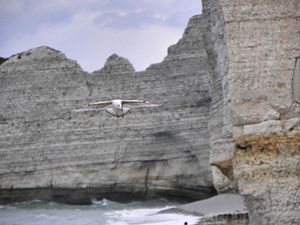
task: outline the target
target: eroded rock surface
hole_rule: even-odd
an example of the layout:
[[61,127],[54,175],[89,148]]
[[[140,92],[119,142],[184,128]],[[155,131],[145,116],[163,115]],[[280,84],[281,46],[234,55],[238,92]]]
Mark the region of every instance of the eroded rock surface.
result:
[[[300,224],[299,209],[300,202],[299,191],[300,180],[299,173],[294,171],[299,171],[299,126],[300,108],[296,101],[296,97],[294,88],[298,86],[296,77],[297,69],[297,59],[300,54],[300,2],[296,0],[290,1],[252,1],[206,0],[204,4],[204,11],[210,18],[209,32],[215,38],[211,43],[210,59],[214,59],[217,66],[213,66],[214,76],[212,82],[212,89],[217,86],[217,96],[212,95],[212,120],[208,123],[217,128],[209,132],[215,136],[211,145],[211,163],[219,168],[225,175],[231,179],[245,199],[245,202],[249,209],[251,224]],[[233,145],[237,146],[234,151]],[[213,114],[215,108],[217,113]]]
[[[209,76],[207,58],[202,33],[206,28],[205,20],[200,16],[195,16],[191,20],[181,40],[175,45],[170,47],[168,55],[162,63],[152,65],[145,71],[136,73],[128,60],[113,54],[105,64],[104,68],[91,74],[85,73],[76,62],[68,59],[59,51],[46,47],[35,48],[13,56],[0,66],[0,102],[1,106],[0,113],[1,118],[0,129],[0,179],[3,201],[20,200],[22,191],[26,189],[28,194],[22,196],[34,196],[34,189],[41,190],[38,195],[50,199],[60,196],[68,202],[84,202],[87,197],[92,197],[93,193],[98,193],[98,197],[121,193],[135,194],[141,196],[161,195],[178,197],[183,196],[197,199],[212,196],[215,192],[212,183],[211,170],[209,164],[209,135],[207,127],[211,99],[209,93]],[[147,109],[134,109],[123,119],[114,118],[104,112],[93,112],[79,113],[72,110],[93,101],[116,99],[144,99],[163,105],[159,108]],[[75,189],[79,190],[78,199],[71,192]]]
[[298,213],[300,209],[299,203],[300,195],[299,163],[300,161],[300,131],[296,132],[291,132],[287,134],[261,135],[252,135],[240,137],[236,139],[237,147],[234,161],[235,169],[234,167],[235,178],[238,182],[239,190],[245,197],[245,202],[248,207],[252,224],[299,224],[300,221]]
[[197,225],[246,225],[249,223],[247,209],[241,196],[237,194],[221,194],[210,198],[179,206],[178,207],[163,211],[162,213],[182,212],[184,213],[196,215],[201,217]]
[[[300,108],[298,97],[298,80],[300,49],[300,1],[264,0],[260,1],[218,0],[203,0],[203,16],[196,16],[191,19],[182,39],[168,50],[168,54],[162,63],[152,65],[143,72],[136,72],[128,60],[113,54],[102,69],[90,74],[83,72],[76,62],[68,59],[60,52],[46,47],[30,50],[13,56],[0,66],[0,154],[0,176],[2,199],[10,200],[26,187],[32,197],[37,188],[41,189],[40,193],[47,192],[50,199],[59,196],[73,200],[79,195],[84,199],[93,195],[134,193],[143,196],[162,194],[175,196],[182,195],[198,198],[211,195],[213,180],[209,163],[219,169],[214,172],[214,185],[220,192],[224,190],[237,191],[243,196],[248,209],[251,224],[300,224],[299,210],[300,202],[299,152],[300,146],[299,134]],[[83,114],[74,113],[72,109],[92,101],[105,100],[114,98],[143,98],[163,105],[159,109],[136,110],[123,119],[116,119],[102,113],[91,112]],[[221,216],[220,221],[216,216],[206,223],[234,223]],[[71,195],[66,190],[76,188],[80,191],[78,195]],[[247,214],[237,215],[242,217],[243,222],[247,223]]]

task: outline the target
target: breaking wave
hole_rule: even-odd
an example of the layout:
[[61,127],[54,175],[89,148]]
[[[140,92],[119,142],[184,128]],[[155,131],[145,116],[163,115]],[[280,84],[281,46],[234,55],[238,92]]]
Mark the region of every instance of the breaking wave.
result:
[[164,199],[159,199],[147,201],[137,201],[124,204],[104,199],[101,200],[93,199],[91,205],[72,205],[60,204],[52,202],[48,202],[48,203],[37,200],[0,206],[0,225],[8,225],[12,224],[17,225],[24,225],[29,224],[34,225],[38,225],[42,224],[47,225],[56,225],[60,224],[71,225],[183,225],[185,221],[190,225],[196,225],[200,218],[195,216],[186,215],[178,213],[159,213],[160,211],[172,208],[176,206],[176,203],[168,201]]

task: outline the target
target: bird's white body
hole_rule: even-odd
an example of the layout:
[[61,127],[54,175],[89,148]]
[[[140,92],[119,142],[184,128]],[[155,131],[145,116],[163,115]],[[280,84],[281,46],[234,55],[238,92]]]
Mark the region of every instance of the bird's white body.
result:
[[112,100],[112,102],[111,107],[107,107],[106,106],[105,111],[114,116],[119,117],[123,117],[128,111],[129,113],[129,108],[127,107],[123,107],[123,105],[122,100],[118,99],[114,99],[116,100]]
[[112,100],[112,107],[116,109],[119,108],[123,107],[122,106],[122,100],[118,99],[114,99],[116,100]]
[[[130,108],[150,107],[155,107],[159,106],[158,104],[154,104],[147,102],[149,101],[141,100],[129,100],[113,99],[115,100],[107,101],[103,101],[99,102],[91,103],[84,107],[78,110],[79,111],[93,111],[101,109],[103,109],[108,113],[116,117],[122,117],[129,112]],[[130,106],[128,107],[125,106]]]

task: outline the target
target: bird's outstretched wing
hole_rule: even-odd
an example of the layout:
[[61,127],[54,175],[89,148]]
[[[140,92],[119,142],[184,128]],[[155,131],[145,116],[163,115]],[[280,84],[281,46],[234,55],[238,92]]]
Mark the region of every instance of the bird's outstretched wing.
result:
[[122,100],[123,107],[124,106],[131,108],[135,108],[150,107],[157,107],[161,105],[157,104],[151,103],[145,100]]
[[87,106],[97,107],[102,108],[104,108],[112,104],[112,101],[99,101],[101,102],[97,102],[89,103]]
[[104,110],[108,105],[109,107],[112,103],[112,101],[99,101],[101,102],[96,102],[90,103],[85,106],[78,108],[73,111],[78,112],[82,112],[95,111],[99,111]]

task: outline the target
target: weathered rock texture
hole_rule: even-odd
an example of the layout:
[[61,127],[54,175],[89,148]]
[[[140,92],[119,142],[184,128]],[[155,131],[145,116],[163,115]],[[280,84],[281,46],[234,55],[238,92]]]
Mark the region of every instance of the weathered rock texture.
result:
[[[162,63],[152,65],[145,71],[137,73],[128,60],[113,54],[107,61],[104,68],[92,74],[87,74],[73,61],[66,59],[62,53],[49,48],[43,47],[12,56],[0,66],[0,147],[0,176],[2,199],[10,199],[25,190],[39,190],[37,195],[52,197],[63,196],[73,200],[79,196],[86,198],[95,195],[121,193],[138,193],[142,196],[158,194],[187,196],[199,198],[212,194],[212,178],[209,163],[214,166],[214,183],[219,192],[237,190],[243,195],[250,214],[250,224],[300,224],[300,127],[299,82],[300,32],[300,1],[264,0],[203,0],[203,16],[196,16],[191,19],[182,39],[168,50],[168,55]],[[115,119],[106,114],[92,112],[83,114],[75,113],[71,110],[92,101],[114,98],[142,98],[163,104],[159,109],[136,110],[123,119]],[[71,196],[66,189],[77,189],[81,194]]]
[[[220,169],[213,168],[214,184],[219,192],[230,190],[234,190],[235,184],[233,181],[232,166],[232,160],[234,152],[234,146],[232,130],[232,124],[230,120],[228,93],[228,72],[229,68],[228,61],[228,50],[225,37],[225,23],[222,10],[218,2],[219,1],[203,1],[204,15],[208,20],[207,27],[207,31],[205,34],[206,48],[208,56],[208,61],[210,65],[210,72],[211,76],[210,83],[210,91],[212,99],[210,112],[211,116],[209,123],[210,143],[210,164]],[[227,176],[221,174],[223,173]]]
[[294,69],[293,86],[293,100],[296,102],[300,104],[300,58],[299,56],[296,60],[295,71]]
[[201,218],[200,222],[197,223],[197,225],[247,225],[249,224],[248,213],[239,213],[235,214],[230,214],[218,215],[209,217],[205,217]]
[[[0,199],[4,201],[19,200],[36,196],[47,199],[52,199],[70,202],[85,202],[87,198],[119,195],[123,193],[144,196],[162,195],[167,196],[183,196],[197,199],[210,196],[215,193],[212,183],[211,170],[209,164],[209,134],[208,130],[209,110],[211,99],[209,93],[209,67],[202,33],[206,26],[206,21],[200,16],[196,16],[191,19],[182,39],[168,50],[168,55],[162,63],[152,65],[144,72],[136,72],[128,60],[113,54],[106,62],[104,68],[91,74],[86,73],[73,61],[68,59],[60,52],[47,47],[36,48],[13,56],[0,66],[0,119],[0,182],[1,186]],[[95,112],[79,113],[72,110],[89,102],[116,98],[131,99],[145,99],[163,105],[159,108],[134,110],[123,119],[117,119],[104,112]],[[74,193],[68,191],[77,189]]]
[[299,224],[299,212],[300,208],[299,204],[300,196],[299,164],[300,160],[300,131],[293,133],[293,132],[281,134],[265,135],[253,135],[241,137],[236,139],[237,145],[234,161],[234,167],[235,178],[238,182],[239,186],[239,190],[245,197],[247,205],[250,211],[250,215],[252,224]]
[[247,209],[241,196],[237,194],[222,194],[203,200],[201,200],[169,209],[163,211],[160,213],[174,213],[178,212],[182,213],[195,215],[201,217],[197,225],[246,225],[249,223]]
[[297,76],[297,65],[296,60],[300,53],[300,2],[296,0],[289,1],[271,0],[256,1],[220,0],[204,0],[204,11],[209,19],[209,33],[213,38],[208,40],[210,44],[209,53],[210,59],[213,59],[212,94],[212,118],[210,122],[211,146],[211,155],[210,162],[215,165],[237,185],[239,192],[245,197],[245,202],[249,209],[251,224],[300,224],[300,169],[299,156],[300,152],[299,127],[300,106],[296,102],[299,84]]

